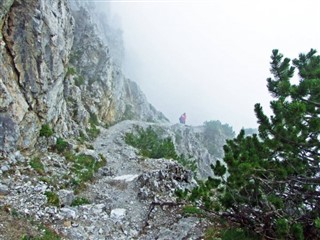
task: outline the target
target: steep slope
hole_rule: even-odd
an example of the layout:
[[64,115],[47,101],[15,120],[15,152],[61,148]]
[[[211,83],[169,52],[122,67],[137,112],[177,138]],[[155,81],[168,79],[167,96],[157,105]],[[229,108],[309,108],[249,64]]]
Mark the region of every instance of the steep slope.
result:
[[[72,107],[79,109],[79,105],[83,105],[89,114],[95,114],[102,122],[110,124],[125,119],[133,119],[145,121],[167,121],[163,114],[157,111],[148,103],[146,98],[137,85],[137,84],[131,81],[124,76],[119,66],[113,63],[113,57],[110,53],[106,40],[97,35],[99,32],[97,28],[97,24],[92,16],[95,14],[95,9],[86,9],[81,6],[72,11],[76,22],[74,43],[70,58],[70,67],[74,70],[67,82],[71,82],[71,86],[68,85],[68,95],[69,99],[72,103]],[[81,98],[85,97],[86,101],[77,102],[77,90],[81,92]]]
[[0,149],[2,156],[15,149],[28,150],[32,149],[38,138],[41,126],[47,124],[54,129],[56,136],[70,137],[79,136],[79,132],[91,127],[90,123],[110,125],[124,119],[132,119],[152,121],[167,121],[163,114],[153,108],[135,83],[124,77],[119,66],[113,62],[105,42],[98,34],[92,8],[83,8],[81,3],[72,2],[75,8],[71,9],[67,0],[54,1],[36,0],[27,1],[17,0],[13,1],[5,0],[0,3],[1,13],[1,36],[0,63],[2,67],[0,73]]

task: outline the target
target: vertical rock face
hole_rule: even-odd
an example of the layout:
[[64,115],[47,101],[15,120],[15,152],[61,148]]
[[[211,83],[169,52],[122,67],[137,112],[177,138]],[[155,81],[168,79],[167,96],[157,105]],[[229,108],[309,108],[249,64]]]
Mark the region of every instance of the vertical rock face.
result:
[[[106,36],[106,30],[100,26],[108,26],[107,22],[102,22],[105,20],[92,5],[84,2],[73,2],[72,7],[75,20],[75,37],[70,59],[70,64],[73,74],[68,82],[70,92],[77,92],[76,88],[81,89],[81,98],[87,100],[84,102],[80,102],[75,99],[69,99],[73,102],[73,106],[77,105],[86,110],[91,115],[96,115],[101,121],[109,124],[126,119],[131,119],[147,121],[167,121],[163,114],[155,110],[148,102],[145,96],[136,84],[125,77],[122,72],[120,67],[121,63],[121,50],[122,46],[117,46],[117,51],[111,51],[109,47],[111,41]],[[75,117],[79,120],[79,115]],[[109,34],[113,34],[114,30]]]
[[118,64],[114,64],[107,45],[110,40],[104,34],[101,38],[102,24],[95,22],[103,17],[92,17],[96,11],[92,4],[81,2],[72,2],[71,8],[67,0],[3,0],[0,4],[0,25],[1,29],[0,38],[0,66],[0,149],[1,153],[17,149],[31,149],[36,142],[42,124],[48,124],[55,130],[56,134],[65,136],[77,134],[80,129],[85,129],[92,118],[102,124],[111,124],[127,118],[132,119],[154,121],[168,121],[165,117],[149,104],[137,85],[123,76],[120,67],[120,52],[115,58]]
[[[4,10],[1,20],[1,36],[2,45],[0,55],[1,70],[0,75],[0,89],[1,93],[0,106],[0,113],[2,117],[0,121],[0,126],[5,129],[9,118],[18,133],[10,138],[1,132],[1,137],[6,144],[14,147],[16,146],[21,149],[28,148],[34,145],[40,128],[41,122],[50,122],[55,123],[61,114],[63,103],[63,89],[64,71],[73,41],[73,29],[74,23],[67,2],[63,1],[31,0],[29,2],[16,0],[14,1],[4,1],[1,6]],[[4,144],[0,143],[0,150],[4,151],[8,150]]]

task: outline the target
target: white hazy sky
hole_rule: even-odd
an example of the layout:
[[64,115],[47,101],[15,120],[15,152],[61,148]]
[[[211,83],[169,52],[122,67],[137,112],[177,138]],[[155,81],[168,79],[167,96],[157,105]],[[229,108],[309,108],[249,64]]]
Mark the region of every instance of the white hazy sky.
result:
[[320,0],[216,0],[206,1],[197,0],[167,1],[146,1],[110,1],[112,13],[118,15],[121,20],[126,54],[124,67],[127,76],[138,83],[150,102],[167,116],[173,124],[177,122],[179,117],[183,112],[187,112],[187,124],[199,125],[208,120],[219,120],[223,123],[228,123],[237,131],[241,128],[257,127],[256,120],[253,109],[255,103],[260,103],[267,109],[271,98],[266,87],[266,78],[270,77],[269,66],[271,51],[276,48],[287,57],[294,59],[302,52],[308,52],[312,47],[320,51]]

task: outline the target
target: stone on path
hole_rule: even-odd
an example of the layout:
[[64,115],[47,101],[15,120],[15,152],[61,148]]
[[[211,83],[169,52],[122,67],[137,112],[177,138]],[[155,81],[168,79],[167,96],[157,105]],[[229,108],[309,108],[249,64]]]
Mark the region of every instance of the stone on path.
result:
[[137,174],[130,174],[126,175],[123,175],[115,177],[114,180],[123,180],[127,182],[131,182],[132,181],[140,175]]
[[114,219],[120,220],[124,218],[126,214],[126,209],[118,208],[111,210],[111,212],[110,217]]

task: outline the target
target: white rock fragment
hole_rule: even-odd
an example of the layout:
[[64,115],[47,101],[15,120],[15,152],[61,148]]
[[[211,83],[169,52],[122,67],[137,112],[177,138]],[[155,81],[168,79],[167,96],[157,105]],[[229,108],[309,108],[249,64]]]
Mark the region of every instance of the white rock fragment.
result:
[[103,212],[105,209],[105,205],[103,204],[99,204],[95,205],[92,209],[92,212],[95,214],[99,214]]
[[111,212],[110,217],[114,219],[120,220],[124,218],[126,214],[126,209],[118,208],[111,210]]
[[130,182],[137,178],[139,175],[137,174],[130,174],[126,175],[123,175],[115,177],[114,180],[122,180],[128,182]]

